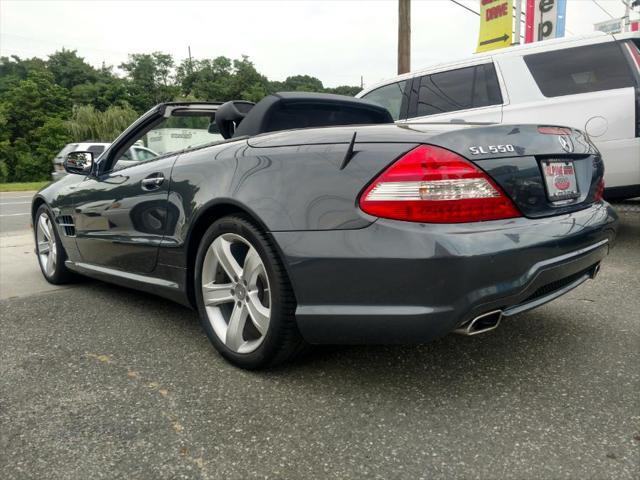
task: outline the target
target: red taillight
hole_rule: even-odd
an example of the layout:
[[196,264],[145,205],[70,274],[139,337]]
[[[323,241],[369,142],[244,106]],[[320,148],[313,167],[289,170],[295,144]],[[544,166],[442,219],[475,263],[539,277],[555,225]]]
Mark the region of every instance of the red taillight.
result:
[[601,178],[597,185],[596,190],[594,196],[594,202],[599,202],[603,200],[604,191],[605,187],[605,183],[604,178]]
[[522,216],[513,203],[487,175],[464,158],[450,151],[434,146],[421,145],[409,152],[384,171],[361,195],[359,205],[364,212],[374,216],[407,221],[433,223],[458,223],[493,220],[517,217]]
[[640,73],[640,48],[635,45],[632,41],[628,41],[625,45],[632,59],[638,73]]

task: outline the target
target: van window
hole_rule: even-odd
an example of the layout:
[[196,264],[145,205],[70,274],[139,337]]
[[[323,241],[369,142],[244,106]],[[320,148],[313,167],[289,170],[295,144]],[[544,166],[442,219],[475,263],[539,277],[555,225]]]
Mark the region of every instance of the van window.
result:
[[427,75],[420,78],[419,88],[417,96],[417,106],[411,109],[411,116],[424,116],[502,104],[502,97],[495,69],[492,63],[474,66]]
[[633,79],[627,63],[619,46],[615,41],[599,44],[558,50],[534,54],[524,56],[524,60],[533,77],[544,96],[553,97],[615,89],[629,87],[634,85]]
[[56,155],[55,159],[63,161],[69,153],[75,150],[78,146],[77,144],[68,144]]
[[95,158],[99,157],[100,154],[104,152],[106,146],[102,145],[90,145],[87,150],[93,153],[93,157]]
[[394,120],[398,120],[400,118],[403,100],[405,93],[406,80],[378,88],[367,94],[362,97],[367,100],[375,103],[386,108],[390,113]]

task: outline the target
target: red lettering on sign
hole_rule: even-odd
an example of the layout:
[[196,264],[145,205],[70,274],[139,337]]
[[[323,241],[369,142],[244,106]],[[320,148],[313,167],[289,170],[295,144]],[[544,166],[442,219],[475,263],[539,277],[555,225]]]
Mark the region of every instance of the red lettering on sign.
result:
[[508,3],[503,3],[503,4],[493,7],[486,9],[486,20],[489,21],[498,18],[502,17],[508,14]]

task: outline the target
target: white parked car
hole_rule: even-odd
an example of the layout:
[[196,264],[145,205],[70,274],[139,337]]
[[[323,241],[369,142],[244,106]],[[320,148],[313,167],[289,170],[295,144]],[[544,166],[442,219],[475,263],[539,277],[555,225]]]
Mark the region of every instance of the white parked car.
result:
[[[66,175],[63,165],[63,161],[69,153],[76,151],[88,151],[93,153],[94,158],[98,158],[111,143],[89,142],[82,142],[80,143],[71,143],[66,145],[56,156],[53,161],[54,165],[54,170],[52,173],[52,179],[57,180]],[[160,155],[149,148],[138,145],[132,145],[121,158],[119,165],[123,166],[149,160]]]
[[526,123],[569,126],[586,131],[602,154],[605,165],[606,197],[619,199],[640,196],[640,32],[614,35],[599,32],[586,36],[544,41],[476,55],[466,60],[433,66],[424,70],[408,73],[378,84],[356,95],[387,107],[398,123],[433,122],[484,122],[514,124]]

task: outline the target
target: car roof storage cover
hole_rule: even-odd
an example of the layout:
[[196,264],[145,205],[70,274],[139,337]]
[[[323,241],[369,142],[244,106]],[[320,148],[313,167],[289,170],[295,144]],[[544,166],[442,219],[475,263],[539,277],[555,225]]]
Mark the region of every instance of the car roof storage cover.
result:
[[393,123],[393,119],[387,109],[368,101],[340,95],[297,92],[288,92],[269,95],[256,104],[249,112],[237,128],[233,136],[253,136],[261,133],[300,128],[345,125]]

